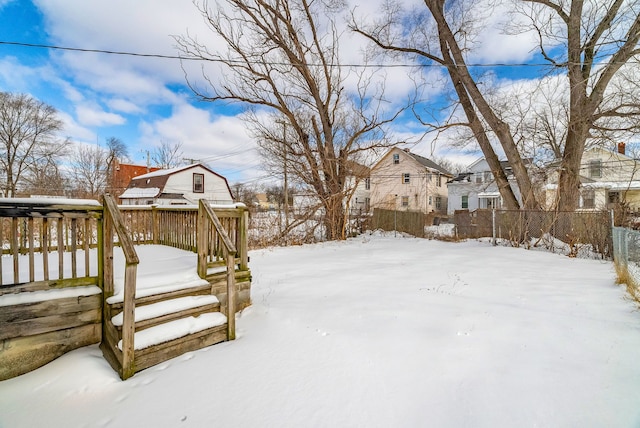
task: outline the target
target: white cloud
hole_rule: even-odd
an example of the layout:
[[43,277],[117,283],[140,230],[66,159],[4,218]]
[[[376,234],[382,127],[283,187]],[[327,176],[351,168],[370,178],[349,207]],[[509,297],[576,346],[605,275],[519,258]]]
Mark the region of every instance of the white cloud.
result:
[[103,111],[103,110],[96,106],[82,105],[78,105],[76,109],[77,118],[82,125],[99,127],[107,125],[120,125],[125,123],[126,119],[118,114]]
[[142,113],[143,111],[139,106],[127,100],[120,98],[115,99],[107,100],[106,103],[111,109],[125,113],[131,114],[132,113]]
[[163,141],[173,144],[182,143],[181,149],[186,159],[200,160],[208,164],[216,171],[225,174],[230,181],[234,181],[260,175],[260,159],[256,150],[256,144],[247,133],[246,125],[240,117],[234,116],[212,116],[208,111],[200,109],[185,103],[175,105],[171,117],[141,124],[141,135],[140,148],[151,151]]

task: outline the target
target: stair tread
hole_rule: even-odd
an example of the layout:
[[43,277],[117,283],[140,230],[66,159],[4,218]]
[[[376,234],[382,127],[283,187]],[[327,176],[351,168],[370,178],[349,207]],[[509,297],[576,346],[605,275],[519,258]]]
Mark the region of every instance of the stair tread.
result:
[[[134,322],[138,322],[155,318],[162,316],[202,306],[216,304],[220,302],[214,295],[201,295],[199,296],[186,296],[137,307],[135,309]],[[114,326],[122,326],[123,320],[123,313],[121,312],[111,318]]]
[[[135,333],[134,340],[134,349],[138,350],[192,334],[211,328],[223,325],[227,322],[226,316],[219,312],[201,314],[199,317],[188,317],[166,323]],[[118,348],[122,351],[122,339],[118,343]]]
[[[204,279],[198,279],[196,280],[192,280],[179,283],[175,283],[154,287],[143,287],[145,288],[138,287],[136,290],[136,299],[169,292],[194,288],[198,288],[209,283]],[[122,291],[107,298],[106,300],[108,304],[114,304],[123,302],[124,296],[124,292]]]

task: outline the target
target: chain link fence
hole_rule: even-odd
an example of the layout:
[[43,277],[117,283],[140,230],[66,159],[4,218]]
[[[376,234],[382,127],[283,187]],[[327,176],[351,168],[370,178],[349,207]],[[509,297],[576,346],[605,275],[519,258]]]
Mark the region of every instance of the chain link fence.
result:
[[523,210],[478,210],[470,212],[465,210],[456,212],[454,217],[459,239],[463,239],[487,237],[493,238],[495,243],[503,243],[507,245],[530,248],[535,247],[540,247],[552,252],[559,252],[575,257],[598,255],[602,258],[610,259],[613,254],[611,233],[612,217],[609,211],[588,212],[527,211]]
[[625,283],[630,294],[635,300],[640,302],[640,232],[622,227],[613,227],[613,257],[619,283]]

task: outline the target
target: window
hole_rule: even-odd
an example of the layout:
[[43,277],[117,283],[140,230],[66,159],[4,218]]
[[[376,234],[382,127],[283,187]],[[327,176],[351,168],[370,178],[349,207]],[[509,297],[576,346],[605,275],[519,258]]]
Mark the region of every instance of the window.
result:
[[370,190],[370,178],[365,178],[365,190]]
[[436,209],[439,210],[441,209],[442,205],[442,197],[438,196],[436,198]]
[[468,209],[468,197],[467,195],[463,195],[461,198],[461,208],[464,209]]
[[487,183],[492,181],[492,173],[489,171],[485,171],[484,174],[484,182],[488,182]]
[[620,202],[620,193],[616,191],[614,191],[608,193],[608,198],[609,204],[615,204]]
[[589,177],[593,178],[597,178],[602,177],[602,161],[598,159],[599,160],[591,160],[589,163]]
[[428,196],[428,205],[432,205],[432,196]]
[[409,205],[409,197],[407,196],[402,196],[401,199],[401,206],[404,207],[408,207]]
[[442,185],[441,175],[439,174],[437,174],[437,178],[436,176],[437,181],[436,183],[438,187],[441,187]]
[[403,176],[402,181],[403,179],[403,184],[409,184],[410,182],[410,173],[404,173]]
[[397,153],[393,154],[393,164],[399,164],[399,155],[400,154]]
[[585,189],[581,192],[582,202],[582,208],[588,209],[592,209],[595,208],[595,191],[592,189]]
[[478,184],[482,183],[482,178],[483,178],[481,173],[475,173],[475,180],[476,184]]
[[368,212],[369,212],[370,208],[370,198],[366,197],[368,198],[365,198],[365,211]]
[[204,191],[204,174],[193,173],[193,192],[196,193],[203,193]]

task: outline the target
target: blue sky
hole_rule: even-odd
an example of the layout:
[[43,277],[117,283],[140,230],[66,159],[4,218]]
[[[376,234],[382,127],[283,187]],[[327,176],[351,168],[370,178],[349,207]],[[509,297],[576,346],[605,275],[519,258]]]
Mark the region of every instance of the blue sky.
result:
[[[259,181],[265,174],[255,147],[238,116],[240,108],[197,101],[186,86],[180,61],[170,59],[144,58],[24,47],[0,44],[0,91],[27,93],[55,107],[64,123],[64,136],[79,144],[104,144],[108,137],[117,137],[124,141],[134,162],[144,164],[147,153],[162,142],[181,143],[185,158],[202,160],[233,182]],[[0,0],[0,41],[168,55],[177,55],[172,35],[207,33],[201,18],[190,0],[64,0]],[[509,61],[522,62],[531,58],[531,49],[522,46],[517,38],[506,38],[497,31],[484,32],[484,41],[477,54],[478,61],[491,62]],[[397,140],[403,141],[421,130],[409,117],[395,125]],[[406,94],[406,79],[392,75],[404,71],[391,69],[388,85],[391,94],[403,98]],[[354,35],[342,42],[351,62],[357,61],[363,42]],[[517,79],[538,72],[528,68],[497,68],[500,78]],[[448,153],[461,163],[471,163],[479,153],[453,153],[447,148],[437,146],[435,151],[440,157]],[[375,0],[358,7],[367,16],[375,16],[379,1]],[[426,141],[412,150],[430,158],[435,147]],[[188,63],[187,68],[194,73],[198,65]]]

